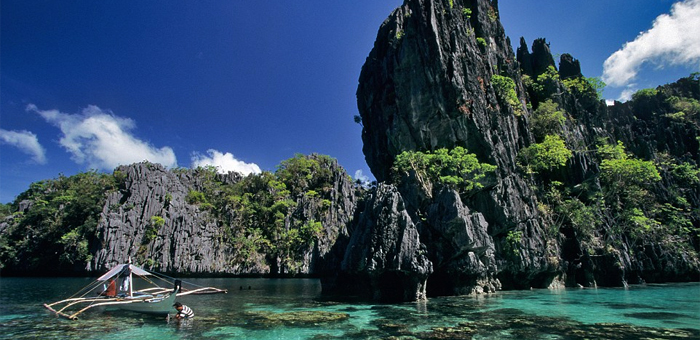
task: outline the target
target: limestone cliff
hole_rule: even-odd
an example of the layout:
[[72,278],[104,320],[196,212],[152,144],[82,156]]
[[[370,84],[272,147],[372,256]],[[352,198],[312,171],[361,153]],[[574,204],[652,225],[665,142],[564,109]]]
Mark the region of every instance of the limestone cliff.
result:
[[[292,205],[292,210],[287,210],[282,227],[288,230],[311,221],[320,222],[320,228],[312,244],[291,250],[298,253],[293,268],[285,268],[280,259],[266,252],[266,248],[246,249],[245,254],[241,254],[240,238],[250,239],[254,237],[246,232],[254,228],[265,229],[259,225],[251,227],[242,222],[241,212],[219,202],[210,207],[188,201],[188,194],[206,191],[213,181],[220,190],[244,180],[239,174],[217,175],[213,179],[199,174],[202,170],[169,171],[158,165],[144,163],[121,167],[115,171],[123,174],[123,188],[108,195],[97,229],[97,238],[101,244],[92,262],[92,270],[100,270],[131,258],[161,272],[223,275],[228,274],[244,275],[279,274],[321,274],[335,261],[331,252],[337,241],[347,234],[346,226],[352,218],[358,197],[355,186],[350,178],[334,159],[322,158],[329,161],[323,164],[319,171],[324,171],[328,179],[323,192],[310,195],[311,188],[309,184],[301,187],[295,202],[286,203]],[[163,218],[161,226],[154,226],[153,218]],[[233,237],[235,230],[241,230],[240,237]],[[321,177],[320,173],[311,173],[307,176]]]
[[0,219],[0,268],[4,273],[27,275],[68,275],[101,273],[116,264],[130,260],[148,269],[179,275],[323,275],[336,268],[343,255],[338,249],[343,248],[349,236],[347,227],[353,218],[357,203],[365,193],[331,157],[313,154],[309,156],[299,155],[283,162],[276,173],[265,172],[244,177],[236,173],[218,174],[214,168],[182,169],[169,170],[160,165],[147,162],[118,167],[113,174],[85,173],[36,183],[14,203],[16,212]]
[[[241,268],[230,263],[231,250],[221,246],[219,223],[205,210],[196,205],[187,203],[186,198],[191,189],[202,188],[201,178],[196,177],[192,171],[177,173],[171,172],[156,164],[142,163],[120,167],[115,170],[123,175],[123,186],[121,190],[108,194],[97,230],[97,237],[102,243],[92,262],[92,270],[103,271],[130,258],[138,264],[147,259],[150,266],[166,272],[197,273],[262,273],[270,269],[260,261],[250,268]],[[165,221],[155,232],[155,238],[146,235],[154,217],[161,217]],[[225,178],[226,182],[241,180],[234,175]]]
[[420,243],[419,232],[405,209],[402,197],[394,187],[380,184],[373,194],[363,205],[359,219],[354,222],[349,245],[339,266],[342,270],[340,275],[334,277],[329,281],[324,281],[324,288],[331,293],[341,291],[347,293],[363,295],[376,300],[389,301],[408,301],[426,298],[425,280],[432,272],[432,263],[427,259],[424,245]]
[[[559,286],[624,285],[631,282],[698,279],[698,219],[696,214],[698,205],[698,149],[697,76],[667,88],[654,97],[608,107],[597,97],[591,82],[581,76],[579,61],[567,54],[562,56],[558,71],[545,39],[536,40],[530,53],[523,38],[516,57],[498,19],[497,0],[407,0],[380,26],[375,44],[361,71],[357,93],[366,161],[381,185],[368,204],[360,207],[358,220],[339,274],[345,282],[373,282],[366,285],[341,285],[330,279],[323,287],[328,291],[353,289],[360,294],[378,297],[412,297],[494,291],[499,289]],[[466,194],[436,183],[428,184],[411,172],[397,183],[392,167],[397,156],[405,151],[430,151],[465,147],[483,162],[497,166],[490,184],[479,191]],[[618,161],[631,160],[650,167],[670,153],[673,165],[659,170],[666,184],[637,183],[636,201],[614,189],[607,172],[613,161],[605,159],[604,151],[594,151],[605,140],[622,142]],[[547,134],[561,139],[571,154],[565,166],[534,170],[525,156],[530,147],[541,146]],[[541,114],[548,107],[561,111],[561,122],[543,130]],[[676,247],[660,226],[666,223],[683,231],[682,246]],[[671,115],[679,105],[670,103],[673,97],[693,108],[683,119]],[[670,169],[690,169],[691,184],[680,184]],[[398,243],[398,237],[408,232],[411,236],[409,243]],[[371,235],[394,237],[393,241],[378,242]],[[393,277],[393,286],[381,285],[381,277]],[[662,209],[675,210],[674,217],[665,216]],[[647,208],[642,202],[653,203],[658,209]],[[383,260],[389,255],[401,262]],[[377,205],[389,210],[378,213]]]
[[[367,162],[379,181],[390,180],[390,169],[396,155],[407,150],[431,150],[461,146],[476,154],[480,160],[497,166],[494,183],[490,188],[464,200],[445,188],[436,188],[434,193],[418,193],[410,184],[401,190],[409,214],[420,231],[420,242],[426,246],[434,268],[427,291],[436,294],[456,294],[495,290],[502,287],[497,275],[505,270],[533,277],[552,277],[557,272],[558,264],[553,255],[558,252],[558,244],[544,237],[544,227],[538,217],[534,194],[517,170],[517,153],[532,140],[526,129],[525,92],[521,84],[519,67],[499,20],[496,1],[427,1],[405,1],[380,27],[376,43],[363,67],[357,93],[359,109],[364,127],[362,135]],[[514,229],[526,235],[518,260],[498,264],[497,251],[503,247],[506,234]],[[505,101],[493,84],[493,75],[504,75],[514,80],[517,102],[512,105]]]

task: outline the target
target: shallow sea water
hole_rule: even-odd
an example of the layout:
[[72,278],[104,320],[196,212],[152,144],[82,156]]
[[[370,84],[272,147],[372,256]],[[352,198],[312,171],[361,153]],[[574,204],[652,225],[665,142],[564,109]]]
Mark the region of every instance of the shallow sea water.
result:
[[197,285],[225,288],[230,292],[226,294],[181,297],[180,301],[193,309],[197,315],[194,319],[179,323],[159,317],[123,312],[92,311],[82,314],[80,320],[72,321],[56,317],[41,305],[68,297],[92,281],[86,278],[0,278],[0,339],[186,339],[642,339],[700,339],[700,283],[631,286],[625,289],[578,289],[511,291],[482,296],[442,297],[420,302],[396,304],[338,301],[322,296],[320,282],[314,279],[187,279]]

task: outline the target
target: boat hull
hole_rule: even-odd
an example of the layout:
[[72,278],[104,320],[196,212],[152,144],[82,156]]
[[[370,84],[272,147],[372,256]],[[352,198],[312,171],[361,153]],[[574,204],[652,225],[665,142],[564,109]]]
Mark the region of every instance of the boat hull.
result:
[[133,303],[111,306],[116,309],[154,315],[166,315],[174,310],[172,306],[174,303],[176,298],[176,294],[169,294],[168,296],[161,298],[157,298],[145,299],[141,302],[133,302]]

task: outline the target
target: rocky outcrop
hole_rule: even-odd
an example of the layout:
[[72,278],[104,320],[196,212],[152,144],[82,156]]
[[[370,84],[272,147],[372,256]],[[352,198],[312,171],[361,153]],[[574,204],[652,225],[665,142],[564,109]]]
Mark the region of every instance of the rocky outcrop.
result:
[[529,52],[523,37],[522,39],[521,37],[520,46],[517,50],[518,57],[518,61],[522,67],[523,73],[532,77],[546,72],[549,67],[556,67],[549,45],[544,38],[539,38],[534,41],[532,45],[532,53]]
[[518,61],[519,61],[522,73],[526,75],[531,76],[535,73],[533,69],[533,63],[531,55],[526,41],[524,37],[520,37],[519,46],[516,51],[516,56]]
[[494,275],[498,269],[494,239],[488,232],[489,224],[483,214],[472,210],[465,205],[456,191],[444,188],[437,195],[427,210],[427,219],[422,225],[430,256],[436,268],[435,273],[431,278],[429,287],[431,295],[455,295],[476,293],[493,292],[501,289],[501,283]]
[[[551,271],[554,266],[542,250],[552,248],[556,253],[556,245],[548,245],[537,213],[535,195],[517,171],[517,154],[519,149],[530,142],[531,137],[524,127],[528,120],[524,113],[524,91],[521,84],[519,68],[507,37],[498,19],[498,9],[495,1],[444,1],[410,0],[391,14],[380,28],[375,45],[363,67],[357,92],[358,106],[362,119],[365,158],[379,181],[389,180],[394,158],[403,151],[412,150],[424,151],[461,146],[476,154],[480,160],[497,166],[495,185],[463,202],[456,193],[447,191],[416,195],[409,187],[419,187],[417,183],[405,185],[401,192],[407,202],[407,215],[419,217],[418,230],[428,250],[427,256],[436,268],[427,288],[437,294],[455,294],[480,291],[491,291],[502,287],[497,275],[503,270],[497,250],[502,248],[509,231],[528,234],[521,259],[508,266],[511,273]],[[508,77],[514,80],[518,103],[508,104],[491,81],[495,75]],[[535,70],[548,66],[542,52],[533,54]],[[421,196],[436,197],[428,202],[421,202]]]
[[[363,152],[374,175],[381,182],[396,182],[391,168],[396,157],[404,151],[430,152],[440,148],[464,147],[475,154],[480,161],[496,165],[493,184],[468,195],[440,185],[428,185],[409,175],[392,191],[389,216],[418,233],[416,239],[426,251],[403,253],[403,262],[431,264],[432,272],[426,278],[425,265],[413,271],[404,269],[394,279],[395,286],[405,288],[394,297],[417,297],[415,281],[427,286],[427,295],[449,295],[535,287],[608,285],[617,286],[665,277],[670,280],[699,277],[697,250],[673,250],[644,238],[633,242],[615,233],[615,227],[605,226],[585,236],[578,230],[553,219],[546,188],[555,180],[583,196],[602,189],[599,182],[600,162],[589,150],[603,138],[622,141],[638,158],[651,159],[666,151],[678,156],[690,152],[686,159],[697,159],[697,129],[681,124],[674,127],[657,112],[668,112],[668,96],[643,104],[644,109],[634,108],[634,102],[607,108],[582,76],[578,60],[567,54],[562,55],[558,72],[547,41],[536,39],[530,52],[523,38],[517,51],[517,61],[498,19],[497,1],[484,0],[465,1],[407,0],[380,26],[375,44],[362,69],[357,92],[358,107],[363,125]],[[366,295],[383,296],[385,290],[380,284],[360,285],[365,280],[376,282],[377,273],[397,272],[397,264],[384,260],[387,252],[370,235],[398,236],[397,226],[383,221],[393,221],[374,212],[376,208],[360,211],[360,223],[356,224],[339,277],[345,282],[353,282],[346,289]],[[574,153],[567,167],[548,173],[545,179],[535,178],[518,165],[520,151],[535,142],[530,126],[533,112],[529,108],[552,99],[567,115],[561,134]],[[499,77],[508,77],[515,84],[508,93],[493,80]],[[674,264],[671,273],[655,275],[661,263]],[[676,95],[698,99],[694,89]],[[323,289],[336,287],[330,279]],[[377,190],[386,194],[387,186]],[[597,210],[602,216],[609,212]]]
[[[455,1],[453,7],[443,1],[406,1],[380,27],[375,45],[362,69],[357,93],[358,105],[363,124],[363,149],[368,165],[379,181],[388,180],[390,168],[396,155],[406,150],[433,150],[440,147],[465,146],[485,161],[513,164],[515,155],[511,147],[528,137],[519,134],[517,119],[514,114],[518,108],[500,104],[491,82],[491,75],[504,74],[519,81],[519,73],[512,50],[497,17],[497,8],[489,1],[464,2]],[[463,14],[463,8],[472,10],[470,17]],[[517,93],[524,93],[519,86]]]
[[[674,179],[670,164],[685,164],[695,168],[700,162],[698,142],[696,137],[700,131],[696,115],[677,117],[680,107],[673,104],[679,102],[693,103],[700,99],[700,86],[697,76],[692,76],[674,83],[646,90],[643,95],[637,95],[630,101],[607,106],[597,99],[594,91],[580,94],[579,89],[568,90],[559,84],[532,95],[533,105],[547,97],[554,98],[560,109],[571,115],[564,132],[568,143],[574,150],[574,156],[568,167],[557,177],[584,198],[590,194],[590,187],[600,191],[599,172],[600,161],[590,150],[602,140],[619,141],[632,156],[651,161],[658,166],[663,180],[651,189],[659,204],[671,209],[679,195],[692,206],[698,206],[700,202],[698,194],[685,195],[680,192],[700,192],[699,181]],[[606,231],[596,236],[596,240],[590,240],[566,227],[561,229],[559,236],[565,237],[560,242],[562,250],[559,257],[566,266],[565,274],[568,285],[596,286],[622,286],[633,283],[697,280],[700,276],[697,252],[700,248],[696,237],[686,235],[675,240],[686,244],[680,248],[660,240],[660,235],[646,235],[635,240]],[[564,53],[559,66],[558,77],[563,80],[581,79],[579,61]],[[700,220],[691,214],[684,224],[698,226]],[[602,229],[614,229],[624,222],[619,215],[616,221]],[[613,242],[599,240],[604,237],[621,237]],[[525,58],[520,61],[524,66],[529,60]],[[529,67],[523,66],[523,72]]]
[[335,272],[342,260],[349,237],[348,226],[354,217],[359,199],[365,195],[366,189],[356,184],[334,158],[313,154],[308,156],[299,155],[283,162],[275,173],[265,172],[244,177],[236,173],[218,174],[215,168],[177,169],[169,170],[160,165],[147,162],[118,167],[112,174],[91,172],[35,183],[12,204],[10,214],[0,216],[0,241],[4,246],[0,254],[0,270],[11,275],[73,275],[102,273],[116,264],[130,261],[151,270],[179,275],[251,275],[286,276],[305,275],[320,276]]
[[[122,166],[116,169],[115,176],[124,180],[120,190],[109,193],[98,226],[95,256],[88,267],[88,271],[102,271],[117,263],[122,263],[130,258],[135,262],[162,272],[199,275],[249,275],[286,274],[272,272],[278,263],[270,263],[264,252],[251,252],[243,262],[236,254],[237,249],[227,242],[226,229],[224,218],[235,220],[235,211],[220,210],[217,215],[201,204],[189,203],[187,197],[191,192],[204,190],[205,178],[195,170],[184,170],[170,171],[157,164],[141,163],[128,166]],[[320,235],[310,248],[304,251],[301,263],[294,274],[317,274],[327,272],[338,255],[331,252],[337,242],[348,236],[346,226],[352,218],[358,197],[357,189],[345,172],[334,160],[332,168],[333,184],[325,194],[328,200],[312,199],[305,195],[298,198],[295,211],[287,218],[287,225],[297,225],[312,220],[321,222],[322,228]],[[226,175],[217,175],[216,182],[222,185],[236,184],[242,177],[234,172]]]
[[[265,272],[269,269],[265,267],[245,268],[235,268],[229,264],[230,252],[225,248],[219,246],[219,235],[220,231],[216,222],[207,211],[186,202],[186,198],[189,192],[197,187],[197,179],[190,170],[179,174],[167,170],[160,165],[147,163],[142,163],[129,166],[123,166],[116,169],[124,178],[123,189],[108,195],[98,228],[98,238],[101,242],[101,246],[94,257],[91,270],[103,271],[118,263],[122,263],[130,258],[138,264],[149,258],[150,267],[155,267],[164,272],[195,273],[218,273]],[[164,223],[160,226],[154,226],[153,218],[162,218]],[[146,231],[150,228],[155,228],[155,237],[149,238]]]
[[561,79],[577,78],[583,76],[581,72],[580,62],[567,53],[563,53],[560,58],[560,63],[559,72]]
[[413,219],[406,212],[403,199],[394,186],[381,184],[362,208],[340,266],[340,275],[335,278],[332,283],[326,282],[324,290],[329,293],[355,294],[381,301],[408,301],[426,298],[426,280],[433,271],[432,264],[425,255],[426,250]]
[[[680,107],[673,103],[693,103],[700,99],[700,84],[697,76],[690,76],[675,83],[645,90],[630,101],[607,106],[597,99],[594,90],[582,94],[579,88],[568,89],[560,83],[532,96],[534,106],[546,97],[553,98],[561,110],[569,115],[564,133],[568,144],[574,149],[574,156],[568,167],[556,176],[585,200],[591,200],[592,205],[600,203],[601,197],[591,199],[591,191],[600,191],[599,173],[600,160],[589,150],[603,140],[619,141],[633,157],[650,161],[657,165],[663,180],[650,189],[650,195],[657,198],[655,204],[673,209],[679,196],[684,203],[687,199],[690,206],[699,206],[699,195],[682,193],[700,192],[699,181],[674,179],[671,168],[681,163],[695,169],[700,162],[697,136],[700,131],[697,115],[677,117]],[[663,236],[652,233],[642,236],[631,237],[610,232],[624,224],[624,217],[615,216],[613,222],[601,222],[606,224],[592,240],[585,240],[585,236],[566,227],[560,229],[558,236],[562,236],[560,260],[567,265],[564,273],[570,286],[622,286],[633,283],[696,280],[700,277],[697,236],[673,237],[675,241],[664,240]],[[578,61],[568,54],[563,54],[557,76],[563,80],[577,80],[582,78]],[[700,219],[690,214],[683,218],[687,226],[700,224]],[[671,245],[674,241],[684,243],[682,247]],[[669,233],[674,224],[666,220]],[[617,239],[603,241],[604,237]],[[613,213],[608,211],[600,215]]]
[[332,174],[331,187],[327,188],[326,196],[330,198],[325,207],[323,201],[305,196],[299,198],[297,208],[291,217],[300,221],[309,221],[313,220],[321,222],[323,229],[321,235],[307,252],[301,268],[301,272],[321,276],[327,276],[336,271],[344,255],[338,249],[344,249],[350,236],[348,226],[352,224],[359,201],[365,194],[363,189],[357,186],[334,159],[332,165],[329,169]]

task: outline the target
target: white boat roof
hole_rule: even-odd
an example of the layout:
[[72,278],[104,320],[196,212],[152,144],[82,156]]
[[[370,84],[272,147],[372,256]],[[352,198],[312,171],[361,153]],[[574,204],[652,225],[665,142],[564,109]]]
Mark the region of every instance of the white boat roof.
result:
[[136,275],[143,276],[152,275],[147,271],[131,264],[119,264],[103,275],[96,280],[101,281],[105,281],[118,274],[124,269],[124,267],[128,266],[130,271]]

